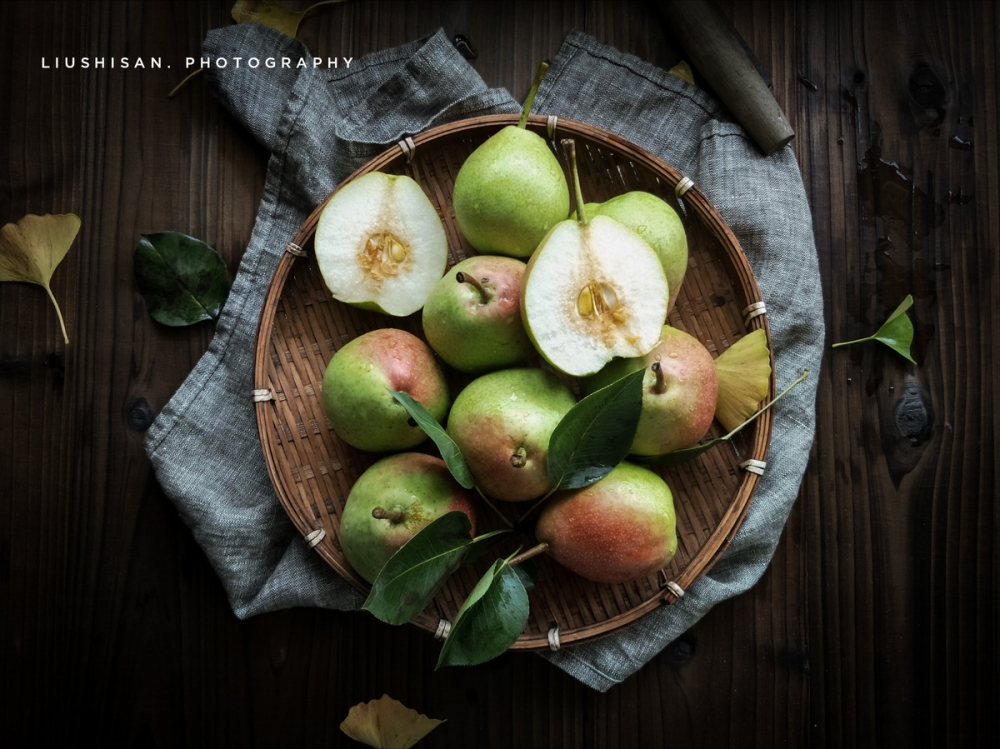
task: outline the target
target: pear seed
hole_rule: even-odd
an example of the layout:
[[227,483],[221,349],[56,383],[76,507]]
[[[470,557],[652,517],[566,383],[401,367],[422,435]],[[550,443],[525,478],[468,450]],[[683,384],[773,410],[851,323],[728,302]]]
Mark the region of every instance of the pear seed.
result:
[[623,324],[628,316],[624,308],[619,307],[617,295],[613,287],[605,282],[589,281],[579,292],[576,304],[578,313],[583,317],[595,316],[600,318],[609,313],[616,324]]
[[576,302],[578,313],[583,317],[590,317],[594,312],[594,300],[593,293],[589,284],[581,289]]
[[403,261],[406,257],[406,248],[398,241],[394,237],[389,240],[390,247],[389,254],[391,260],[398,263]]
[[602,282],[599,286],[600,297],[605,309],[615,310],[618,306],[617,296],[610,284]]
[[385,231],[380,233],[371,235],[366,241],[364,250],[359,257],[362,266],[365,272],[373,278],[379,280],[387,276],[396,275],[398,271],[397,266],[405,260],[407,256],[406,246],[390,232]]

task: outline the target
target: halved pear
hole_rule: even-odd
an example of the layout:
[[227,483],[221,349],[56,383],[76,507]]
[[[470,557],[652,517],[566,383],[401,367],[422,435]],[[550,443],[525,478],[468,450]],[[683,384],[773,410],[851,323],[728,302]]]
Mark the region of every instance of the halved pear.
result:
[[677,212],[666,201],[655,195],[642,191],[631,191],[614,197],[603,203],[587,204],[586,209],[590,216],[605,215],[613,218],[637,233],[650,244],[660,258],[668,283],[671,308],[677,299],[688,267],[689,251],[685,227]]
[[762,400],[767,396],[771,373],[770,356],[764,329],[757,329],[744,336],[718,356],[715,360],[718,388],[715,416],[729,433],[756,413]]
[[394,316],[407,316],[419,310],[446,269],[448,254],[447,238],[438,213],[417,182],[408,176],[371,172],[344,185],[329,201],[321,213],[314,238],[316,260],[327,287],[335,298],[346,303]]
[[598,215],[588,220],[567,219],[556,225],[542,242],[528,264],[522,295],[522,311],[526,330],[539,352],[552,366],[569,375],[583,376],[595,373],[614,357],[642,357],[656,345],[668,309],[668,287],[662,265],[655,251],[636,233],[610,217]]

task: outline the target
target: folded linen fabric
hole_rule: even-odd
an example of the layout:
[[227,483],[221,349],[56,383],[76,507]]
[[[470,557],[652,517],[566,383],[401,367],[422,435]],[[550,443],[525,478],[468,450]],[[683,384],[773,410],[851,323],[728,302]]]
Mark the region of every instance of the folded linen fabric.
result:
[[[212,31],[205,40],[204,55],[214,58],[286,58],[309,63],[285,68],[212,67],[209,75],[221,102],[270,152],[266,181],[253,232],[208,351],[156,419],[147,436],[147,450],[158,479],[220,576],[235,614],[241,618],[297,605],[347,610],[360,608],[361,597],[305,545],[277,500],[261,454],[252,401],[252,355],[261,305],[281,253],[310,212],[347,176],[377,154],[406,137],[445,122],[488,114],[521,111],[507,91],[489,88],[442,33],[368,56],[336,69],[313,68],[310,55],[298,41],[254,23]],[[566,39],[536,97],[534,111],[582,120],[621,134],[679,168],[716,205],[746,249],[768,307],[780,388],[807,367],[818,374],[823,335],[821,316],[801,311],[822,309],[817,262],[808,207],[795,160],[789,148],[765,159],[712,97],[638,59],[575,32]],[[718,602],[750,588],[767,567],[799,487],[813,437],[816,377],[811,377],[778,405],[768,468],[744,524],[724,558],[675,605],[658,609],[631,627],[594,643],[545,654],[554,664],[595,689],[606,690],[640,668]]]

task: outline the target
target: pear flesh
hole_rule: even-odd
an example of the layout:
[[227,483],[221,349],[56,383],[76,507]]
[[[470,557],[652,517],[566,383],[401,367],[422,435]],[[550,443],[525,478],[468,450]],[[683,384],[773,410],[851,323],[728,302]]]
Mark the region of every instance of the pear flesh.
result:
[[316,260],[327,287],[335,298],[346,303],[396,316],[407,316],[419,310],[446,269],[448,254],[447,238],[439,215],[417,182],[408,176],[371,172],[347,183],[333,195],[321,213],[314,238]]
[[569,189],[561,166],[545,140],[537,134],[523,128],[511,125],[504,128],[480,145],[463,163],[456,177],[453,192],[453,204],[456,220],[464,236],[472,247],[481,253],[526,258],[530,256],[552,226],[568,217],[569,211]]
[[657,252],[667,278],[671,308],[677,299],[688,267],[689,251],[685,228],[677,212],[667,203],[656,195],[642,191],[631,191],[614,197],[603,203],[591,203],[584,206],[588,216],[604,215],[613,218],[640,235]]
[[569,375],[582,376],[593,374],[615,357],[633,358],[646,355],[656,344],[667,313],[669,292],[662,264],[653,249],[637,234],[611,218],[598,215],[585,224],[572,219],[556,224],[529,262],[522,297],[522,312],[527,330],[537,350],[552,366]]

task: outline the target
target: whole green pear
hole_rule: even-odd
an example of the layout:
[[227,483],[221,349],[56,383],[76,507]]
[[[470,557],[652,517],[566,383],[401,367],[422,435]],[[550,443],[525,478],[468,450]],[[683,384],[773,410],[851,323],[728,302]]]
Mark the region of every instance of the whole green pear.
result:
[[411,418],[405,408],[393,396],[390,391],[405,392],[419,402],[440,422],[445,418],[450,404],[448,385],[431,349],[421,339],[403,329],[383,328],[365,333],[350,341],[335,353],[325,371],[321,391],[323,410],[337,435],[345,442],[361,450],[378,452],[408,449],[424,441],[428,436]]
[[671,489],[660,476],[649,469],[623,461],[601,480],[581,489],[557,492],[545,502],[536,524],[535,534],[539,541],[549,544],[546,552],[564,567],[590,580],[605,583],[623,583],[662,569],[670,562],[677,550],[676,517]]
[[718,390],[718,380],[713,357],[700,341],[687,333],[666,324],[662,329],[658,343],[648,354],[640,358],[612,360],[600,372],[584,381],[584,390],[591,392],[641,368],[647,369],[643,384],[642,410],[631,450],[634,455],[655,456],[692,446],[702,439],[714,420]]
[[677,212],[666,202],[657,196],[643,191],[631,191],[614,197],[603,203],[590,203],[585,206],[589,216],[602,215],[609,216],[639,234],[657,253],[667,278],[669,294],[669,308],[673,307],[687,271],[689,251],[685,228]]
[[368,468],[356,481],[349,494],[341,517],[339,535],[345,558],[360,576],[371,583],[391,556],[427,524],[448,512],[457,510],[467,513],[475,528],[475,495],[455,481],[443,460],[435,456],[412,452],[404,452],[381,459]]
[[539,135],[520,126],[511,125],[504,128],[480,145],[463,163],[455,179],[453,194],[453,205],[458,225],[471,246],[481,253],[506,255],[521,258],[530,256],[551,227],[569,215],[569,188],[562,168],[546,141]]
[[550,436],[560,420],[577,402],[567,385],[549,370],[537,368],[511,368],[484,374],[472,381],[456,398],[448,419],[447,432],[458,446],[478,486],[487,496],[499,500],[517,502],[538,498],[552,488],[547,472],[547,453]]
[[504,256],[477,255],[458,262],[435,286],[423,308],[422,323],[426,340],[442,359],[455,368],[468,373],[479,373],[523,363],[535,354],[535,349],[522,324],[520,302],[522,281],[526,265],[518,259]]

